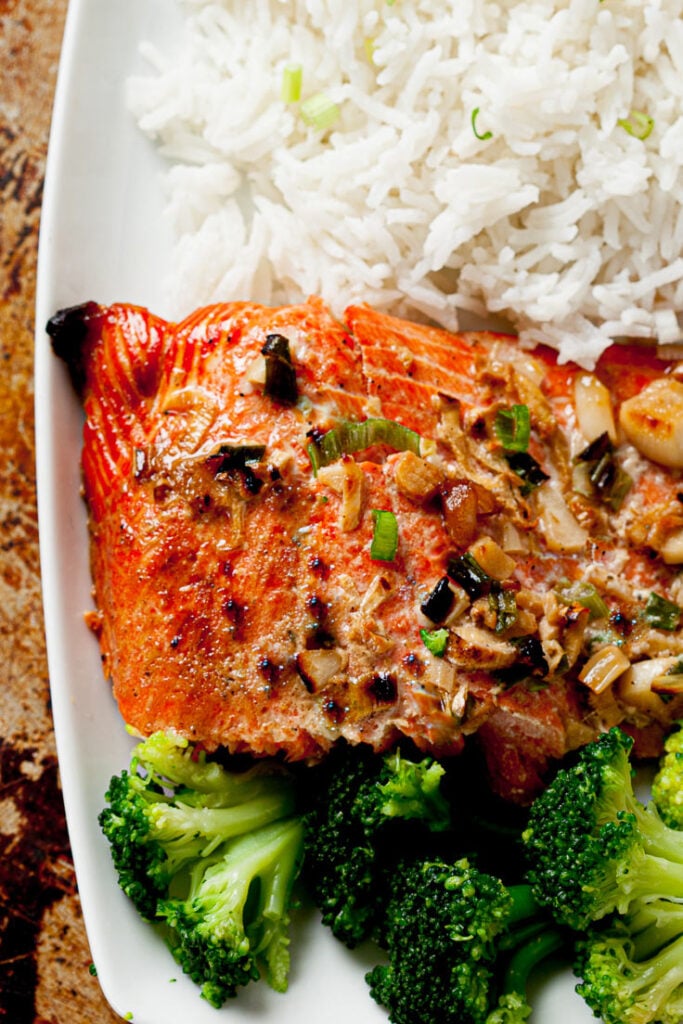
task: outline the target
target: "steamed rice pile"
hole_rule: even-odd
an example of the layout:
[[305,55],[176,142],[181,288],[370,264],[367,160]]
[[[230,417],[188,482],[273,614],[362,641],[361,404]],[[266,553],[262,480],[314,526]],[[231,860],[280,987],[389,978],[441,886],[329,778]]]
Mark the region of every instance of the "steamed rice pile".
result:
[[[354,300],[394,312],[431,319],[454,330],[473,316],[500,315],[530,342],[544,340],[588,365],[615,336],[655,337],[665,344],[681,338],[675,312],[683,307],[683,0],[523,0],[185,0],[186,21],[175,53],[144,46],[153,71],[129,82],[129,103],[141,127],[167,156],[168,211],[177,241],[170,291],[179,315],[200,302],[243,298],[278,304],[320,293],[338,311]],[[312,96],[337,107],[336,119],[328,127],[304,117]],[[282,98],[283,74],[292,63],[302,69],[301,99]]]

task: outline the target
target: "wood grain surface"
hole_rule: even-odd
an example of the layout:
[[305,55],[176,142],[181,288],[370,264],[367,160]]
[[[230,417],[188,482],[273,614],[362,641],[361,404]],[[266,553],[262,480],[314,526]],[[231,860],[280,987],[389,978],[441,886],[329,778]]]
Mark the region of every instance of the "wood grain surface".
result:
[[0,1021],[9,1024],[112,1024],[120,1018],[110,1010],[90,969],[91,959],[82,920],[62,803],[51,716],[41,607],[33,427],[33,359],[35,276],[42,189],[53,96],[67,0],[0,0],[0,709]]

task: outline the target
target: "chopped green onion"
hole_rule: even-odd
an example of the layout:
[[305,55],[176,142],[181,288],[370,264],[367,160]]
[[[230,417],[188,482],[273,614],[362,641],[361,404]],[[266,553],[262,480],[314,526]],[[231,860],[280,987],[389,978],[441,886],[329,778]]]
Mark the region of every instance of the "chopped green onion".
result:
[[457,558],[449,560],[447,570],[448,576],[462,588],[472,600],[489,593],[494,580],[484,570],[470,553],[467,552]]
[[494,423],[494,431],[503,448],[509,451],[526,452],[529,444],[531,428],[530,413],[528,405],[516,404],[509,409],[501,409],[497,412]]
[[471,116],[471,124],[473,132],[478,140],[485,141],[493,137],[492,131],[488,131],[481,134],[478,131],[476,127],[476,121],[480,111],[479,106],[473,109]]
[[295,370],[292,362],[288,339],[280,334],[269,334],[260,352],[265,356],[266,368],[264,391],[265,395],[285,404],[292,405],[296,403],[298,396]]
[[310,97],[300,104],[300,112],[303,119],[307,124],[319,131],[324,131],[331,127],[338,119],[340,114],[339,107],[325,93],[321,92]]
[[421,627],[420,635],[425,647],[436,657],[443,657],[447,648],[448,638],[448,630],[444,628],[430,631]]
[[523,481],[522,494],[525,495],[550,478],[534,458],[527,452],[505,452],[505,457],[511,470]]
[[561,584],[555,588],[555,592],[562,602],[569,605],[578,604],[589,611],[591,619],[605,618],[609,613],[608,606],[598,592],[594,585],[583,581],[578,581],[572,584]]
[[489,606],[496,615],[496,620],[495,633],[501,633],[512,626],[516,621],[518,613],[515,593],[511,590],[507,590],[498,585],[493,586],[489,595]]
[[683,610],[679,605],[653,592],[649,596],[644,612],[644,616],[647,622],[655,628],[672,631],[678,628]]
[[614,511],[618,511],[633,483],[632,479],[617,462],[613,445],[607,433],[603,432],[579,453],[576,460],[579,466],[584,468],[573,474],[573,485],[578,492],[588,497],[597,496]]
[[298,102],[301,96],[302,78],[302,66],[299,64],[287,64],[283,70],[281,88],[281,99],[286,104]]
[[386,510],[372,509],[372,515],[374,522],[374,529],[370,552],[371,558],[375,560],[386,561],[393,561],[396,556],[398,545],[398,522],[394,513]]
[[651,133],[654,127],[654,118],[640,111],[635,110],[631,110],[627,118],[617,119],[617,124],[625,130],[630,135],[642,141],[646,140]]
[[221,444],[218,449],[206,457],[206,464],[211,470],[213,474],[225,473],[235,470],[244,470],[248,465],[261,462],[265,454],[266,445],[241,445]]
[[422,439],[418,433],[394,421],[378,417],[360,421],[343,421],[319,437],[315,437],[306,448],[315,474],[320,468],[334,463],[344,455],[364,450],[376,444],[385,444],[397,451],[410,451],[417,455],[420,455]]

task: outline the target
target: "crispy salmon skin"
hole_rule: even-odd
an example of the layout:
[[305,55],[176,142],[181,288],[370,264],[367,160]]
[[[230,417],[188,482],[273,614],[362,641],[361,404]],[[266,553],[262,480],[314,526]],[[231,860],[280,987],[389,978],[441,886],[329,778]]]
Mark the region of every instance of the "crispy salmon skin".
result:
[[668,726],[682,714],[683,636],[681,621],[683,542],[683,404],[680,366],[634,346],[608,350],[593,373],[559,361],[551,350],[524,351],[512,337],[487,333],[456,335],[355,306],[338,323],[319,299],[277,310],[248,303],[213,305],[174,325],[137,306],[87,304],[58,312],[47,325],[55,352],[66,361],[85,410],[82,469],[89,520],[95,611],[88,614],[122,717],[142,735],[169,728],[208,748],[310,761],[322,757],[340,738],[384,751],[403,738],[438,756],[457,754],[471,735],[485,753],[493,785],[504,797],[524,802],[539,789],[551,762],[616,722],[632,732],[642,753],[655,753]]

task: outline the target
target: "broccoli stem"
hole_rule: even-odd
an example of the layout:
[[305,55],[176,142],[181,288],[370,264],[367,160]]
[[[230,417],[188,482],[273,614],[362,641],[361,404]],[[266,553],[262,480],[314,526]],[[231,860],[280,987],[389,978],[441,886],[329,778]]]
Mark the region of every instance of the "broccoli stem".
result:
[[158,803],[149,810],[153,837],[166,846],[170,855],[176,842],[185,845],[188,834],[195,839],[201,838],[207,842],[201,853],[206,857],[222,842],[244,833],[249,832],[289,814],[294,810],[294,796],[290,789],[278,787],[277,780],[273,784],[273,790],[250,800],[227,807],[195,807],[190,805]]
[[[673,899],[683,899],[683,864],[672,861],[663,856],[653,855],[636,848],[626,864],[625,869],[618,873],[619,887],[620,891],[616,909],[623,913],[631,902],[637,899],[647,900],[655,896]],[[679,836],[678,844],[683,851],[683,838]]]
[[533,894],[532,887],[530,884],[522,883],[509,886],[508,889],[511,899],[511,908],[506,921],[506,927],[511,928],[520,923],[538,914],[539,910],[539,905]]
[[510,959],[503,979],[503,993],[508,994],[517,993],[525,995],[530,975],[537,965],[562,948],[565,942],[565,937],[560,930],[546,927],[540,933],[535,935],[519,947]]
[[628,927],[632,942],[632,955],[635,960],[642,961],[653,955],[661,948],[679,938],[683,933],[683,905],[667,899],[653,899],[642,905],[628,917]]
[[675,867],[681,869],[677,877],[683,878],[683,837],[680,831],[665,824],[652,804],[645,807],[638,805],[636,809],[636,816],[638,827],[642,836],[642,842],[643,848],[648,855],[670,862],[670,868]]

